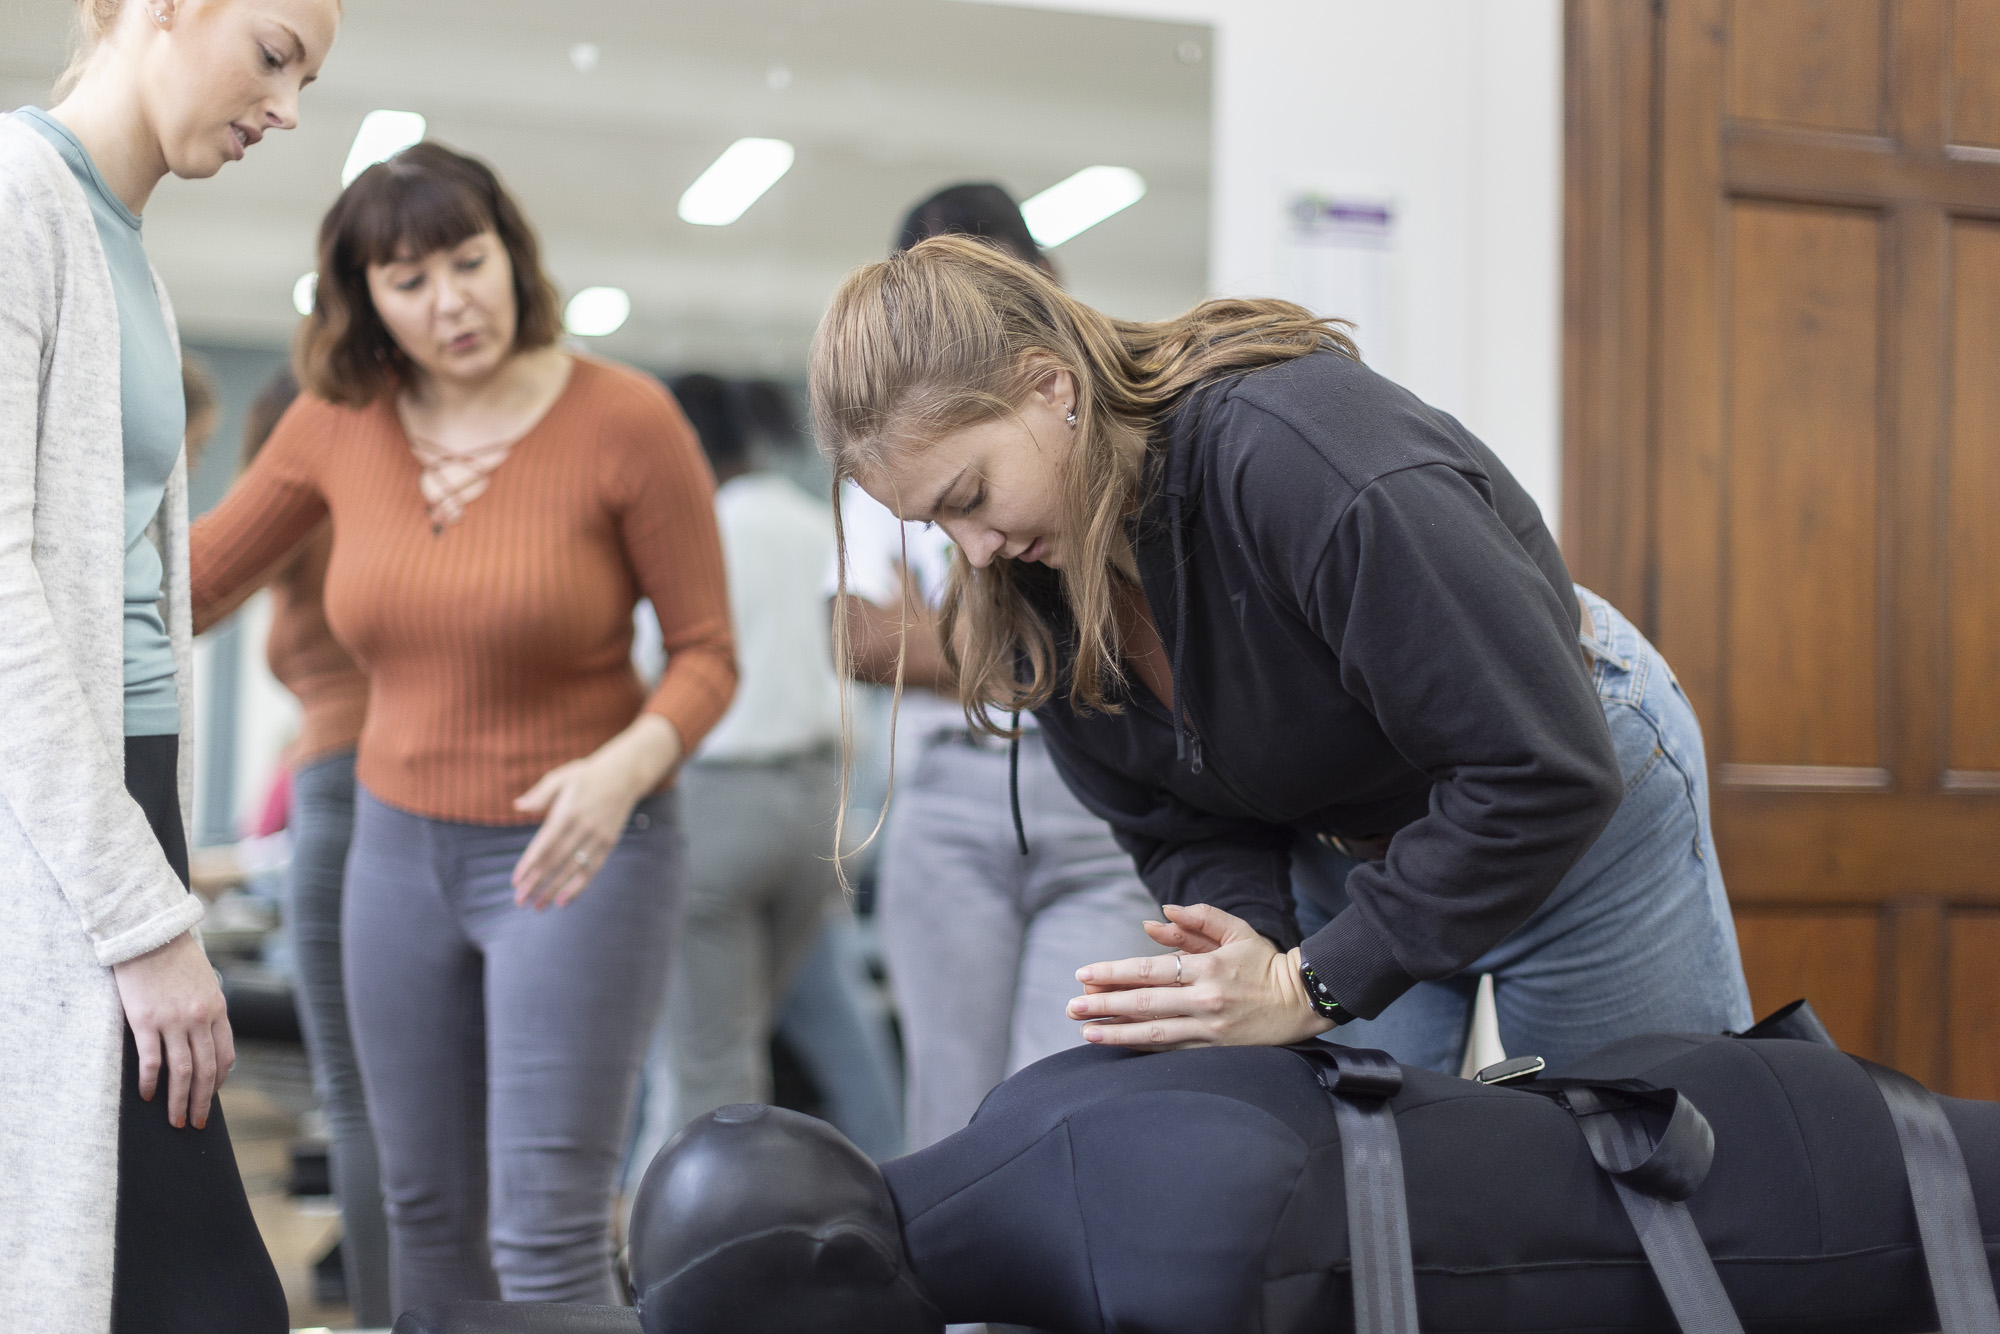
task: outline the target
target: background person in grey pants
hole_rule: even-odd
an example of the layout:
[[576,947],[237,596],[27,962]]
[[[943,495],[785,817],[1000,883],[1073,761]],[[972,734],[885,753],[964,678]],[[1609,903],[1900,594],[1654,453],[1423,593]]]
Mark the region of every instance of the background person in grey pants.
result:
[[300,1015],[315,1084],[330,1129],[329,1166],[343,1218],[341,1249],[350,1311],[363,1327],[385,1326],[391,1319],[387,1225],[384,1217],[376,1147],[348,1018],[344,991],[341,925],[344,875],[354,821],[355,751],[347,749],[300,766],[293,774],[289,824],[293,840],[286,884],[286,920],[294,951]]
[[[355,1320],[366,1328],[391,1322],[388,1244],[375,1144],[347,1015],[343,978],[341,923],[344,877],[354,819],[356,746],[366,714],[367,680],[326,624],[323,592],[332,536],[323,527],[282,563],[270,584],[272,615],[265,650],[270,669],[301,706],[300,730],[292,745],[291,860],[286,875],[286,922],[295,957],[297,1006],[316,1089],[328,1122],[330,1171],[344,1221],[340,1249],[348,1303]],[[244,420],[243,464],[251,463],[299,392],[289,367],[276,372],[260,391]]]
[[[839,899],[831,837],[839,792],[840,707],[819,583],[835,547],[831,510],[781,474],[752,466],[749,387],[695,373],[670,382],[719,480],[715,506],[738,650],[739,680],[732,704],[682,772],[681,791],[688,832],[685,917],[664,1015],[654,1037],[628,1178],[631,1189],[660,1147],[686,1122],[729,1103],[770,1101],[773,1093],[769,1046],[775,1008]],[[780,401],[758,416],[788,417]],[[658,636],[644,632],[634,642],[652,645]],[[769,405],[778,390],[757,386]]]
[[1079,805],[1055,769],[1037,732],[1020,741],[1020,800],[1030,851],[1020,854],[1008,801],[1008,758],[1004,743],[949,732],[932,738],[915,756],[909,780],[893,797],[879,877],[882,943],[902,1019],[909,1066],[908,1147],[920,1149],[964,1127],[992,1087],[1025,1066],[1081,1042],[1079,1026],[1065,1015],[1066,1002],[1079,990],[1074,971],[1098,958],[1158,952],[1139,924],[1159,911],[1104,823]]
[[778,762],[734,764],[696,761],[685,767],[679,786],[689,836],[684,920],[670,977],[666,1010],[655,1031],[628,1188],[673,1134],[690,1120],[729,1103],[770,1102],[773,1093],[769,1046],[774,1010],[797,966],[813,946],[837,900],[828,831],[839,785],[837,756],[821,753]]
[[614,1300],[608,1208],[646,1041],[661,1007],[674,931],[680,849],[672,791],[641,799],[587,891],[563,907],[537,912],[517,906],[511,876],[537,827],[462,824],[412,815],[375,800],[364,788],[358,798],[345,913],[348,996],[376,1129],[392,1227],[394,1287],[398,1309],[440,1300],[492,1299],[605,1303]]

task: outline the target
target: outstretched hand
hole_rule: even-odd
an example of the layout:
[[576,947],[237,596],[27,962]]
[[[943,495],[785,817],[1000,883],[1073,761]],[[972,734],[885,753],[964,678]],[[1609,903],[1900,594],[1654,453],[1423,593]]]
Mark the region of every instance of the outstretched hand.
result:
[[1149,938],[1180,953],[1090,964],[1076,973],[1086,992],[1068,1003],[1069,1017],[1087,1022],[1083,1032],[1087,1041],[1151,1051],[1222,1045],[1286,1045],[1326,1031],[1334,1026],[1312,1008],[1299,975],[1297,952],[1281,953],[1245,921],[1210,905],[1165,906],[1166,921],[1144,923]]

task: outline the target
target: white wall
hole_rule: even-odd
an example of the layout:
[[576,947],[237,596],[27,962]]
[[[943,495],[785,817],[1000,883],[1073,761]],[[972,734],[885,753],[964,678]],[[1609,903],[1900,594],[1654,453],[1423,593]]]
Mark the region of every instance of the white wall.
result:
[[1384,366],[1429,401],[1454,413],[1497,451],[1539,501],[1552,526],[1558,523],[1561,114],[1562,29],[1560,0],[983,0],[988,2],[1211,23],[1215,26],[1210,282],[1217,294],[1268,294],[1282,289],[1283,208],[1294,189],[1316,187],[1385,193],[1398,205],[1396,247],[1389,262],[1393,344]]

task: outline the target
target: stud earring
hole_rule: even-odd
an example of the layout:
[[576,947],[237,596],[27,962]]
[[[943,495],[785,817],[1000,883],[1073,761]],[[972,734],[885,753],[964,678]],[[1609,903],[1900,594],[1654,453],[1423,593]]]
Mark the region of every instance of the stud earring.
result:
[[1067,411],[1066,418],[1067,424],[1072,428],[1076,427],[1077,419],[1077,414],[1073,405]]
[[168,20],[165,11],[161,9],[155,9],[151,11],[151,15],[158,26],[164,29],[168,26]]

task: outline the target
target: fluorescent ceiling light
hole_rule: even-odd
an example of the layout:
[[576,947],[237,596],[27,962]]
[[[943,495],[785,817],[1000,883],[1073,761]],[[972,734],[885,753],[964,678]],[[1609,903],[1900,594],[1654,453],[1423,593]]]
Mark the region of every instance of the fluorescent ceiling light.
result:
[[624,290],[616,287],[595,286],[582,289],[571,298],[565,310],[565,327],[573,336],[598,337],[613,333],[626,322],[631,310],[631,299]]
[[680,218],[690,224],[722,227],[735,221],[792,167],[795,155],[793,146],[784,140],[761,138],[742,138],[731,145],[702,173],[680,198],[678,210]]
[[295,309],[300,316],[308,316],[313,312],[316,294],[317,278],[316,272],[308,272],[297,279],[292,292],[292,301]]
[[343,188],[369,167],[422,140],[427,128],[425,117],[418,113],[379,109],[367,113],[358,131],[342,170],[341,180]]
[[1021,205],[1021,212],[1036,243],[1048,249],[1059,245],[1137,202],[1146,194],[1146,184],[1136,171],[1121,167],[1098,165],[1086,168],[1034,196]]

